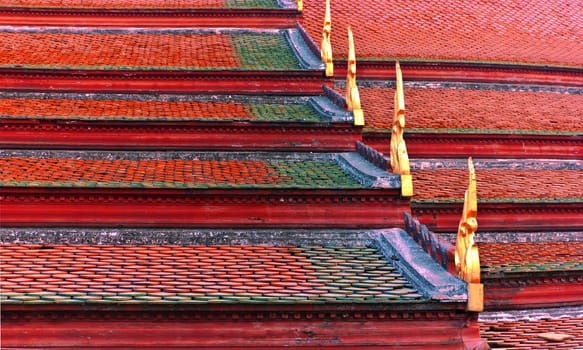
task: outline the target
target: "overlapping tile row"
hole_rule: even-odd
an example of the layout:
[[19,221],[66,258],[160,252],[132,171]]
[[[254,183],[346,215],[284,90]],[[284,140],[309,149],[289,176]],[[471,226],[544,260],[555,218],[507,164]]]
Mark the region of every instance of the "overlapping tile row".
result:
[[141,160],[129,159],[79,159],[67,158],[7,157],[0,159],[0,186],[9,187],[53,187],[104,188],[171,188],[178,189],[199,188],[318,188],[339,189],[362,188],[361,184],[344,171],[333,159],[326,160],[318,159],[314,160],[304,159],[255,160],[195,159],[186,160],[178,159],[145,159]]
[[[572,317],[550,318],[541,319],[505,320],[492,320],[484,321],[480,323],[481,336],[486,339],[489,345],[493,348],[520,349],[578,349],[583,347],[583,317]],[[544,333],[553,333],[556,335],[566,336],[564,340],[550,340],[544,337]]]
[[[490,89],[474,88],[470,85],[463,87],[449,87],[445,86],[435,87],[418,85],[405,88],[407,114],[406,118],[407,124],[405,132],[429,132],[497,134],[583,134],[580,111],[583,107],[583,94],[560,91],[520,91],[504,89],[497,89],[494,85]],[[369,86],[363,85],[359,89],[366,122],[365,131],[376,132],[390,132],[393,110],[394,88],[373,81]]]
[[106,70],[161,70],[184,71],[217,70],[256,70],[260,71],[289,70],[299,70],[300,66],[285,38],[283,31],[217,30],[174,30],[170,29],[156,30],[113,30],[52,28],[48,29],[9,27],[0,28],[0,68],[57,69]]
[[486,275],[493,275],[501,273],[526,272],[578,271],[583,272],[583,242],[537,242],[535,243],[481,243],[479,244],[482,273]]
[[178,1],[162,2],[155,0],[125,0],[112,2],[105,0],[99,0],[83,1],[77,0],[73,1],[53,0],[6,0],[0,6],[0,8],[5,7],[17,8],[21,7],[28,8],[50,8],[91,9],[157,9],[196,9],[219,8],[279,8],[278,4],[276,0],[183,0]]
[[11,119],[48,119],[118,121],[182,121],[211,120],[232,121],[230,120],[293,122],[322,122],[321,116],[308,104],[307,98],[277,98],[271,97],[241,98],[211,98],[199,95],[194,96],[182,95],[169,96],[151,95],[80,94],[38,93],[0,93],[0,118]]
[[[579,203],[583,202],[583,189],[580,185],[583,181],[583,172],[579,169],[566,169],[562,170],[548,169],[536,170],[532,169],[476,169],[478,202],[511,202],[515,203],[534,202],[575,202]],[[462,202],[467,184],[468,173],[467,169],[435,169],[427,170],[413,169],[412,173],[414,186],[416,190],[413,200],[419,202],[445,203],[450,202]]]
[[1,287],[1,303],[50,304],[128,303],[335,303],[364,303],[423,302],[423,298],[401,274],[374,248],[361,247],[233,246],[145,246],[29,245],[7,244],[0,247],[2,264]]
[[[528,8],[519,8],[502,1],[487,1],[467,2],[457,1],[435,2],[398,0],[366,1],[355,6],[353,2],[346,0],[332,1],[332,46],[336,57],[347,57],[346,27],[351,23],[354,33],[357,57],[373,60],[392,59],[474,61],[487,63],[498,62],[545,64],[560,66],[581,66],[583,58],[579,53],[583,50],[583,44],[577,39],[583,36],[583,30],[579,24],[583,21],[583,13],[576,3],[566,0],[549,2],[542,0],[530,2]],[[306,0],[304,7],[304,25],[314,39],[321,35],[324,12],[324,1]]]

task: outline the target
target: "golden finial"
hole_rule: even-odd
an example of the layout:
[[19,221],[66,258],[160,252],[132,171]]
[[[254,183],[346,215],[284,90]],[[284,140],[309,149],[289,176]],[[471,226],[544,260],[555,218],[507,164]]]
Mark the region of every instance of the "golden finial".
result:
[[349,47],[346,86],[346,97],[347,109],[353,112],[354,120],[354,124],[358,126],[364,126],[364,118],[361,106],[358,88],[356,82],[356,58],[354,45],[353,34],[350,26],[348,26],[348,49]]
[[405,124],[405,109],[402,74],[399,62],[396,62],[396,89],[394,97],[394,114],[390,145],[390,162],[393,173],[401,174],[401,190],[402,196],[409,197],[413,195],[413,190],[412,179],[410,171],[409,159],[406,146],[403,135]]
[[297,10],[301,12],[302,10],[303,12],[303,1],[301,0],[297,0]]
[[455,250],[455,263],[458,276],[463,279],[468,283],[468,311],[483,311],[483,286],[480,282],[480,263],[478,247],[474,243],[474,235],[478,228],[477,215],[477,192],[475,171],[471,156],[468,160],[468,165],[470,174],[468,188],[465,193],[463,211],[459,225]]
[[324,21],[322,38],[321,49],[321,58],[325,65],[325,74],[328,78],[333,76],[333,62],[331,42],[330,38],[331,34],[331,19],[330,4],[330,0],[326,0],[326,4],[325,17]]

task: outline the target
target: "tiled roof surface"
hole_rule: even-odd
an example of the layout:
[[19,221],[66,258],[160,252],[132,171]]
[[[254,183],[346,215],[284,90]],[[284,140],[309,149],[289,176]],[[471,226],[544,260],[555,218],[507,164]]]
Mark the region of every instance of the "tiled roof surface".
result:
[[234,70],[299,70],[298,62],[281,32],[240,32],[229,31],[219,32],[188,30],[96,30],[74,31],[67,29],[35,30],[22,30],[6,27],[0,30],[0,67],[7,68],[59,69],[142,70],[211,70],[215,69]]
[[[334,57],[347,57],[347,40],[346,27],[350,24],[353,30],[357,57],[376,60],[399,58],[464,61],[503,62],[579,66],[583,65],[583,43],[580,39],[583,35],[583,9],[580,2],[568,0],[547,1],[543,0],[530,1],[528,6],[521,6],[501,0],[491,1],[484,0],[474,1],[453,0],[441,1],[411,0],[367,0],[358,4],[348,0],[336,0],[331,2],[332,33],[331,37]],[[319,41],[322,31],[325,1],[305,0],[304,5],[304,25],[312,37]]]
[[[581,111],[583,107],[583,94],[569,94],[553,92],[531,91],[513,91],[478,89],[426,88],[411,88],[405,87],[406,116],[406,132],[421,132],[425,131],[444,132],[496,133],[505,132],[516,133],[535,132],[541,134],[566,132],[583,134],[583,127],[581,123]],[[359,87],[360,95],[366,123],[366,131],[388,131],[392,126],[394,89],[388,87]]]
[[304,159],[294,160],[225,160],[221,159],[211,160],[149,159],[140,160],[118,159],[114,160],[106,159],[39,158],[32,157],[25,158],[8,157],[0,159],[0,186],[35,187],[55,187],[162,188],[174,188],[178,189],[193,188],[320,188],[336,189],[364,187],[347,174],[332,160],[308,160]]
[[279,247],[257,246],[113,246],[59,245],[53,246],[8,244],[0,247],[0,258],[2,263],[1,288],[2,303],[24,303],[28,304],[65,303],[267,303],[275,302],[294,303],[346,302],[351,303],[373,302],[381,303],[422,301],[422,297],[376,249],[363,247]]
[[[518,202],[526,200],[543,201],[583,201],[583,172],[579,170],[526,170],[504,169],[476,169],[478,201],[507,201]],[[431,170],[412,170],[413,182],[415,190],[414,200],[434,202],[462,202],[468,181],[468,171],[464,169],[435,169]]]
[[560,270],[578,270],[583,272],[583,242],[537,242],[535,243],[479,243],[480,256],[480,260],[482,267],[482,272],[486,274],[521,272],[530,272]]
[[[579,349],[583,348],[583,317],[570,317],[566,318],[549,318],[534,320],[504,320],[494,321],[492,320],[480,322],[480,326],[481,336],[486,339],[489,345],[493,348],[518,349]],[[551,332],[571,336],[571,338],[561,341],[552,341],[539,337],[540,334]]]
[[243,101],[238,101],[231,99],[212,100],[185,96],[181,98],[163,98],[159,96],[130,96],[70,94],[12,94],[8,96],[0,94],[0,118],[64,119],[77,120],[174,121],[205,120],[228,120],[318,122],[322,121],[318,113],[304,101],[297,99],[293,101],[274,101],[266,99]]
[[54,8],[78,8],[101,9],[168,9],[227,8],[278,8],[277,0],[178,0],[170,1],[148,0],[118,0],[114,1],[108,0],[30,0],[4,0],[0,7],[31,7]]

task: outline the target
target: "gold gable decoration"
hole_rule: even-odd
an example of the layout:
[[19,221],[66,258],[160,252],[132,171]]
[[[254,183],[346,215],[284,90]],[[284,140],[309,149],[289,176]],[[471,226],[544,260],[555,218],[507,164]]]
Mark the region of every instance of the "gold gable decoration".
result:
[[297,0],[297,10],[300,12],[304,11],[303,10],[303,0]]
[[331,42],[331,21],[330,0],[326,0],[326,6],[322,37],[321,48],[321,59],[325,64],[325,73],[326,77],[332,77],[334,69],[333,66],[333,60]]
[[350,25],[348,27],[348,45],[349,51],[348,55],[346,85],[346,97],[347,109],[353,113],[354,121],[354,125],[360,126],[364,126],[364,117],[361,105],[358,88],[356,82],[356,59],[353,35]]
[[468,165],[470,174],[468,188],[465,193],[463,211],[459,225],[455,250],[455,260],[456,270],[459,277],[468,283],[468,310],[479,312],[483,311],[483,284],[480,283],[480,266],[479,251],[474,241],[474,235],[478,228],[477,215],[477,192],[475,171],[471,156],[468,160]]
[[392,126],[390,145],[390,162],[393,173],[401,175],[401,194],[405,197],[411,197],[413,194],[412,178],[410,172],[409,159],[406,146],[403,135],[405,124],[405,109],[402,74],[399,62],[396,62],[396,89],[394,97],[394,116]]

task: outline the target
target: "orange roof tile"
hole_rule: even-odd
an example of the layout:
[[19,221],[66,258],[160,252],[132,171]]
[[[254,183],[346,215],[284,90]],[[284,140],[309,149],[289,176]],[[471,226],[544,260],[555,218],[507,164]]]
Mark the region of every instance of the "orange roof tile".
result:
[[190,30],[114,30],[54,28],[41,30],[37,28],[4,27],[0,31],[0,67],[8,68],[57,69],[145,70],[200,70],[223,69],[256,70],[288,70],[299,69],[298,61],[284,37],[283,32],[235,32],[227,30],[223,32]]
[[[485,133],[492,132],[528,132],[545,133],[554,132],[583,133],[583,127],[581,121],[581,110],[583,110],[583,95],[557,92],[535,91],[520,91],[488,89],[433,87],[405,87],[406,110],[406,132],[430,131],[425,129],[435,129],[432,131]],[[390,129],[393,115],[393,102],[394,88],[379,86],[358,87],[365,116],[367,131],[379,131]]]
[[583,242],[538,242],[534,243],[479,243],[480,259],[483,274],[487,274],[498,273],[502,271],[506,273],[513,272],[540,272],[554,270],[578,270],[583,271]]
[[375,248],[357,247],[278,247],[256,246],[120,246],[60,245],[53,246],[9,244],[0,246],[0,261],[2,265],[1,285],[2,303],[46,304],[55,303],[140,303],[157,302],[180,303],[265,303],[276,302],[299,303],[348,302],[352,303],[369,302],[385,303],[423,300],[422,296],[409,283]]
[[299,98],[270,98],[266,97],[242,98],[210,98],[206,96],[190,96],[184,95],[164,96],[156,95],[70,94],[48,93],[0,93],[0,118],[21,119],[64,119],[75,120],[178,121],[207,120],[233,120],[317,122],[323,120],[320,116],[306,101]]
[[[583,172],[579,170],[526,170],[504,169],[476,169],[478,201],[502,201],[530,199],[537,201],[555,201],[570,200],[583,201]],[[467,187],[468,177],[468,171],[464,169],[435,169],[431,170],[412,170],[413,182],[415,190],[414,200],[419,200],[432,202],[449,201],[463,201],[465,191]]]
[[130,159],[92,159],[17,157],[0,158],[0,186],[35,187],[107,187],[111,188],[130,187],[178,188],[176,189],[217,187],[228,188],[357,188],[364,187],[332,160],[289,159],[269,160],[225,160],[220,158],[207,160],[191,159],[144,159],[140,160]]
[[[463,1],[457,0],[437,1],[415,0],[368,0],[356,3],[348,0],[336,0],[331,2],[332,22],[332,46],[335,57],[347,57],[347,39],[346,28],[350,23],[354,32],[357,57],[374,60],[399,58],[441,60],[521,63],[578,66],[583,65],[583,43],[580,39],[583,35],[583,11],[579,3],[568,0],[547,1],[543,0],[530,0],[527,7],[504,1]],[[321,36],[324,12],[324,1],[306,0],[304,4],[304,25],[312,37],[318,41]]]

